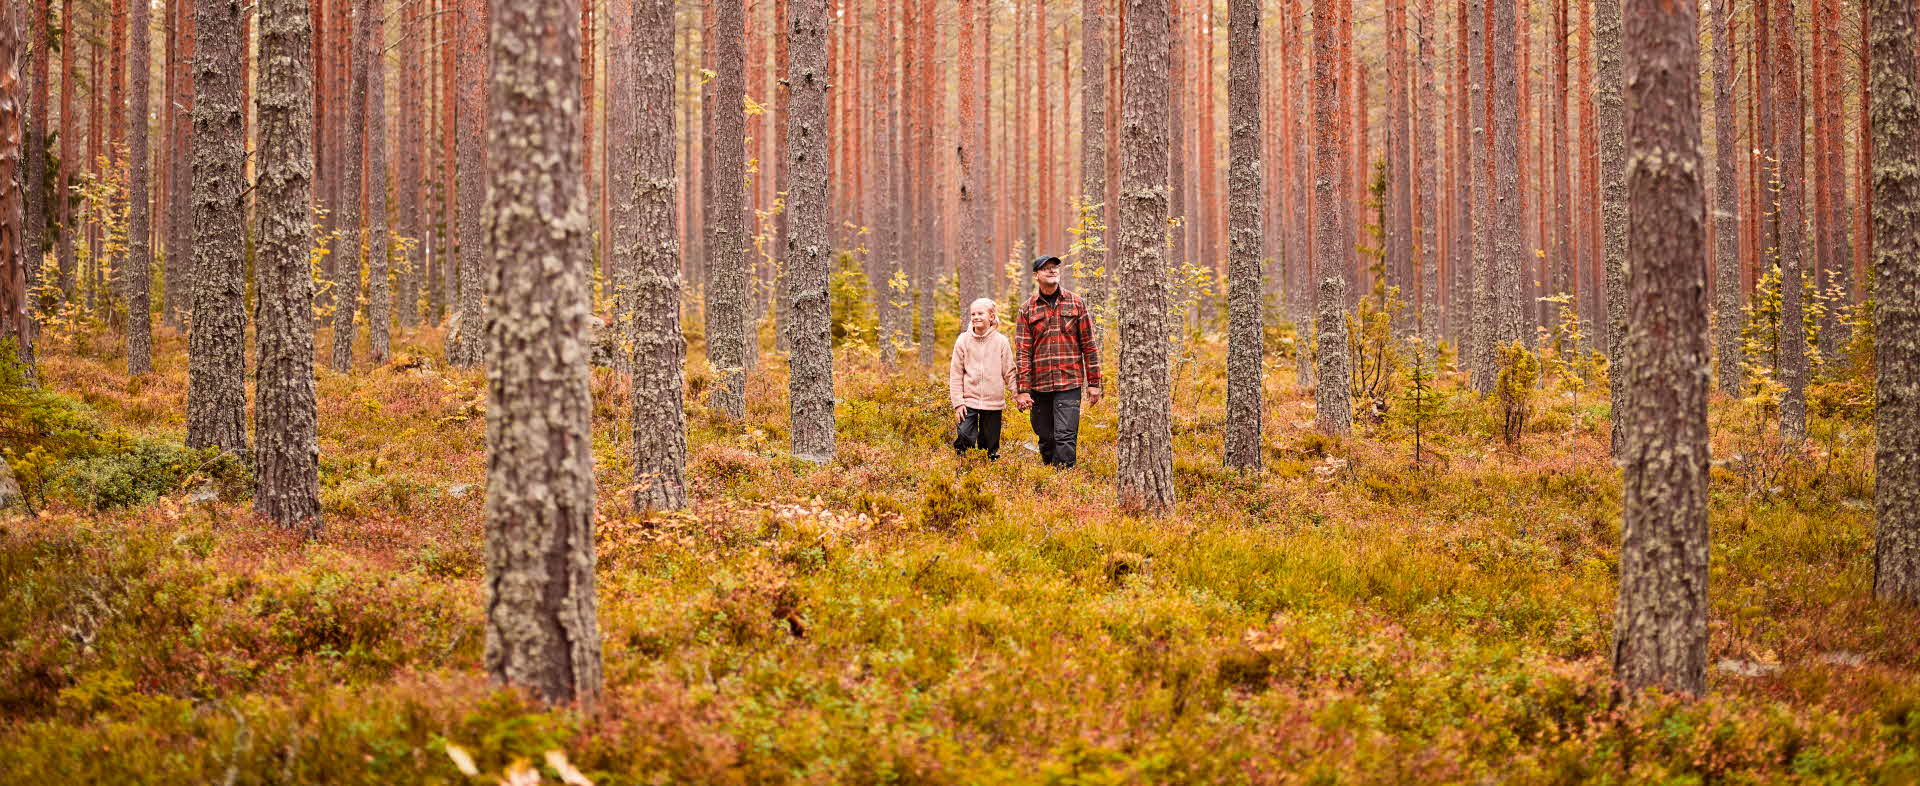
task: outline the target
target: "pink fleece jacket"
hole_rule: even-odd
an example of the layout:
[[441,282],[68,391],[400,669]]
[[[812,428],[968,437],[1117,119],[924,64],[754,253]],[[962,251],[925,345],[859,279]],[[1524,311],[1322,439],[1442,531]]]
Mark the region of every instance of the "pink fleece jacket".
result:
[[999,331],[991,328],[985,336],[977,336],[970,328],[959,336],[955,343],[950,364],[949,382],[951,407],[964,406],[979,410],[1001,410],[1005,408],[1007,396],[1015,392],[1015,363],[1010,341]]

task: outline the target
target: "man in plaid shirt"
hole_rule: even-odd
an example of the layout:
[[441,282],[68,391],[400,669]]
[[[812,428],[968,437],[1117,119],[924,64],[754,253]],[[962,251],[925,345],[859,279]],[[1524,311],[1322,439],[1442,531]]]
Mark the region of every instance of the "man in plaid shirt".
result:
[[1059,287],[1061,259],[1046,255],[1032,262],[1036,291],[1021,307],[1015,322],[1016,381],[1019,391],[1015,404],[1028,410],[1044,464],[1070,469],[1076,462],[1077,437],[1083,390],[1087,407],[1095,406],[1101,397],[1101,372],[1092,316],[1083,298]]

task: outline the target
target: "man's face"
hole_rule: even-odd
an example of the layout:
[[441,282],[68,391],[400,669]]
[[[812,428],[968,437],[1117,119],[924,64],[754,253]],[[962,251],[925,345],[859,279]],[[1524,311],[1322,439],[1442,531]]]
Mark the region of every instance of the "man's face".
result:
[[1044,289],[1057,288],[1060,278],[1060,265],[1056,263],[1049,263],[1040,270],[1034,273],[1035,283]]

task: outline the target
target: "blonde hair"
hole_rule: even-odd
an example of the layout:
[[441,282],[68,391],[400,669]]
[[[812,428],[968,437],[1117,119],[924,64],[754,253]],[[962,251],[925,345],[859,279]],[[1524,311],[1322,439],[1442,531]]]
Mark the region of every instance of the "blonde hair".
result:
[[990,315],[997,320],[997,302],[991,298],[982,297],[970,302],[968,309],[969,316],[973,310],[983,305],[986,307]]

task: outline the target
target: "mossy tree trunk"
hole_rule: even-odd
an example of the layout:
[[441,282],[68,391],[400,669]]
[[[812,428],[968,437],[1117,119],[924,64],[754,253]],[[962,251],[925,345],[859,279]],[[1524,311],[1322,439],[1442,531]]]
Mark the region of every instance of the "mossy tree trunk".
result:
[[490,168],[487,227],[490,262],[488,344],[487,620],[484,661],[494,680],[523,687],[549,703],[594,702],[603,683],[595,601],[591,403],[588,379],[590,296],[589,203],[581,181],[580,0],[493,0],[489,105],[499,111],[489,124]]
[[448,348],[449,362],[470,367],[486,362],[485,337],[489,317],[485,293],[490,274],[484,231],[487,167],[488,90],[490,25],[488,18],[490,6],[487,0],[462,0],[464,7],[459,21],[455,51],[458,87],[457,114],[458,268],[459,285],[458,312],[459,328]]
[[1262,465],[1262,393],[1264,361],[1262,258],[1263,234],[1261,199],[1263,188],[1261,95],[1262,59],[1259,0],[1229,0],[1229,61],[1228,92],[1230,132],[1229,136],[1228,207],[1230,228],[1229,289],[1230,327],[1228,357],[1227,415],[1224,451],[1226,466],[1256,472]]
[[713,124],[704,142],[711,147],[712,161],[706,184],[705,228],[708,278],[706,292],[708,359],[719,377],[710,396],[713,407],[731,418],[743,417],[747,356],[754,348],[747,333],[748,285],[746,252],[749,240],[745,214],[744,11],[740,0],[719,0],[715,7],[715,56],[710,66],[716,75],[710,80],[707,100],[713,103]]
[[786,260],[788,268],[785,278],[791,323],[788,333],[791,355],[789,382],[792,454],[801,459],[818,463],[831,461],[835,452],[834,388],[829,282],[832,245],[829,233],[827,107],[829,81],[827,0],[792,0],[788,30],[790,41],[789,70],[785,77],[790,97],[785,153],[788,157]]
[[195,9],[196,49],[193,60],[194,92],[191,184],[193,208],[193,292],[189,347],[189,384],[187,414],[187,444],[194,448],[215,447],[242,456],[247,454],[245,364],[246,319],[243,251],[245,174],[245,148],[241,82],[236,64],[243,55],[240,0],[197,0]]
[[1735,125],[1733,45],[1731,3],[1722,1],[1712,4],[1713,75],[1715,111],[1715,185],[1712,211],[1716,239],[1715,260],[1717,377],[1719,388],[1729,396],[1738,396],[1744,383],[1743,355],[1739,335],[1744,320],[1739,254],[1739,223],[1737,151],[1740,145],[1738,129]]
[[1693,3],[1629,0],[1626,9],[1626,133],[1632,141],[1627,177],[1632,234],[1627,255],[1629,321],[1617,383],[1624,386],[1626,409],[1617,419],[1623,438],[1624,498],[1620,578],[1613,657],[1616,679],[1629,693],[1652,687],[1696,696],[1706,689],[1708,548],[1707,476],[1709,463],[1707,420],[1708,366],[1704,201],[1700,148],[1697,33]]
[[131,91],[128,109],[128,203],[127,256],[124,286],[128,314],[127,333],[128,374],[135,377],[152,372],[151,297],[151,275],[152,253],[150,234],[152,219],[150,178],[149,107],[150,61],[149,2],[133,2],[130,6],[130,55],[129,66]]
[[[1342,146],[1344,124],[1329,122],[1315,123],[1315,216],[1318,223],[1314,233],[1316,264],[1314,278],[1318,281],[1315,317],[1317,380],[1315,395],[1317,429],[1327,435],[1342,435],[1351,429],[1350,374],[1348,366],[1348,339],[1344,312],[1346,279],[1351,267],[1343,218],[1346,200],[1337,191],[1335,184],[1343,165]],[[1337,0],[1315,0],[1313,12],[1313,63],[1314,77],[1313,116],[1324,119],[1340,116],[1338,73],[1342,67],[1334,34]]]
[[1876,286],[1874,310],[1877,369],[1877,405],[1875,594],[1881,598],[1911,605],[1920,604],[1920,102],[1920,87],[1916,86],[1915,37],[1911,3],[1902,0],[1868,0],[1871,99],[1873,255]]
[[13,361],[31,370],[32,331],[27,272],[30,257],[26,229],[27,215],[23,172],[24,166],[27,104],[22,73],[27,58],[21,10],[16,3],[9,2],[0,12],[0,65],[0,351],[12,357],[0,357],[0,361]]
[[1118,290],[1129,294],[1119,303],[1118,328],[1120,380],[1117,487],[1123,506],[1162,511],[1174,503],[1171,440],[1167,265],[1165,238],[1168,218],[1169,116],[1168,58],[1170,53],[1168,0],[1128,0],[1125,12],[1121,182],[1117,240]]
[[630,320],[633,413],[635,504],[642,509],[677,510],[688,504],[684,472],[687,449],[682,385],[685,344],[680,327],[681,259],[675,225],[675,77],[673,0],[638,0],[633,11],[631,42],[614,42],[610,61],[618,70],[612,82],[620,88],[610,120],[621,147],[614,151],[613,183],[617,210],[614,220],[615,262]]
[[[309,264],[312,245],[313,105],[312,27],[309,0],[264,0],[260,17],[261,68],[256,101],[261,140],[258,170],[257,322],[255,488],[254,510],[278,524],[316,537],[321,527],[317,470],[317,423],[314,360],[313,282]],[[135,135],[145,122],[134,123]]]
[[381,0],[369,0],[366,18],[360,22],[362,31],[360,57],[365,63],[366,122],[365,127],[367,162],[365,223],[367,227],[368,288],[369,360],[376,365],[384,364],[390,357],[390,323],[392,315],[392,290],[389,282],[388,201],[388,172],[385,139],[385,40]]

